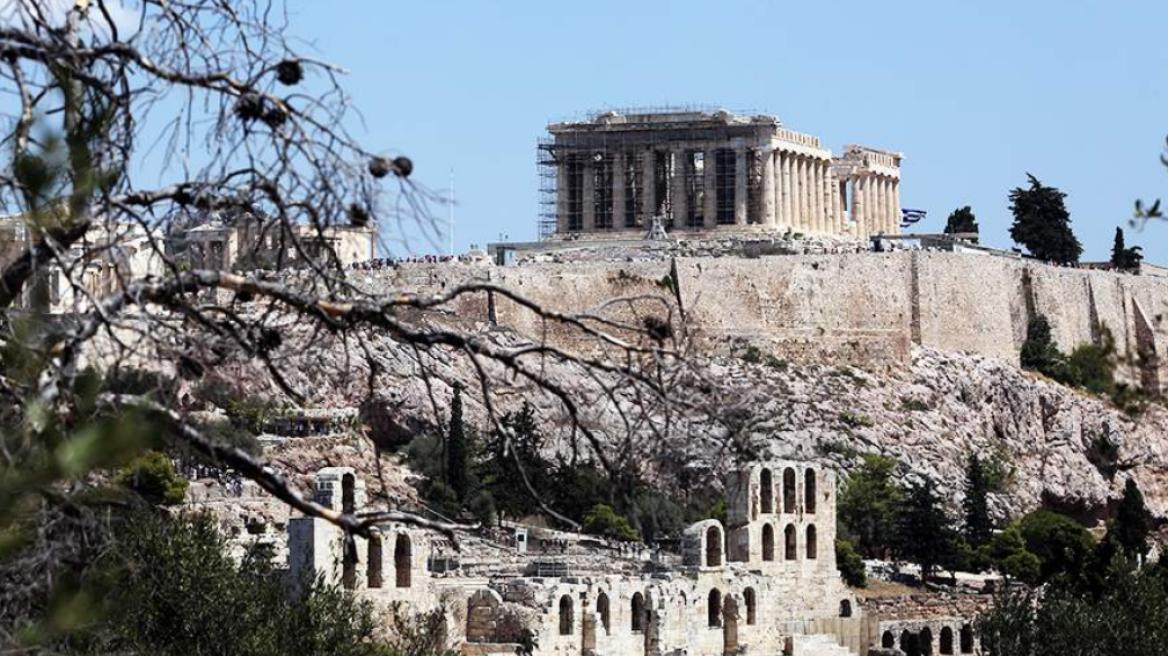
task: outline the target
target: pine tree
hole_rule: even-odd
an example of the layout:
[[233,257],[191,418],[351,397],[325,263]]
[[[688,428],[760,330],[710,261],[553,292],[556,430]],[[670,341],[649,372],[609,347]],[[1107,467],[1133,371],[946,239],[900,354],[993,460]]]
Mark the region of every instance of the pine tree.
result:
[[949,519],[940,505],[931,480],[910,487],[901,509],[897,531],[898,552],[900,556],[921,566],[922,581],[929,580],[940,564],[950,556],[953,543],[953,530]]
[[993,525],[989,516],[988,501],[989,484],[984,465],[976,454],[970,454],[966,467],[965,497],[962,504],[964,519],[964,536],[971,546],[978,547],[987,544],[992,536]]
[[[975,216],[970,206],[965,206],[952,212],[949,216],[944,230],[944,234],[979,233],[979,228]],[[973,241],[977,242],[976,236]]]
[[838,499],[838,516],[844,532],[864,556],[871,558],[883,558],[887,548],[893,544],[896,525],[896,514],[902,499],[902,492],[892,479],[897,463],[894,459],[871,454],[865,456],[863,466],[848,478]]
[[1046,261],[1064,264],[1077,263],[1083,248],[1071,230],[1069,213],[1064,202],[1066,194],[1053,187],[1044,186],[1034,175],[1027,174],[1030,185],[1029,189],[1017,188],[1009,193],[1014,222],[1010,230],[1010,236],[1017,243],[1026,247],[1034,257]]
[[451,408],[451,415],[447,437],[446,452],[446,482],[459,501],[463,501],[466,497],[469,485],[468,466],[468,447],[463,418],[463,410],[460,385],[455,385]]
[[550,487],[549,482],[552,464],[541,455],[543,438],[537,427],[532,407],[525,402],[520,410],[505,414],[500,422],[508,435],[496,433],[486,448],[487,458],[480,470],[480,475],[486,487],[494,498],[497,509],[502,513],[518,518],[538,507],[524,481],[524,475],[538,493],[542,493]]
[[1037,371],[1053,378],[1064,357],[1053,341],[1050,324],[1046,317],[1040,314],[1032,318],[1028,323],[1026,339],[1020,351],[1020,363],[1023,368]]
[[1148,540],[1151,530],[1151,516],[1145,504],[1143,496],[1134,480],[1128,479],[1125,485],[1123,497],[1117,510],[1115,528],[1118,540],[1125,554],[1134,560],[1140,560],[1146,555],[1149,549]]

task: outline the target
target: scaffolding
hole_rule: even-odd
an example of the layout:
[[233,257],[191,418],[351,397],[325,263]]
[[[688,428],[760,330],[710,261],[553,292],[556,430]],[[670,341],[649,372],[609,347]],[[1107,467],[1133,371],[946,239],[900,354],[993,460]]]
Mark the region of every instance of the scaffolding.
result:
[[[585,175],[592,191],[593,206],[589,210],[596,230],[648,229],[654,216],[662,218],[665,228],[701,228],[708,219],[704,177],[707,166],[714,166],[719,173],[718,187],[714,189],[717,224],[721,224],[727,215],[732,224],[735,172],[734,151],[728,151],[729,165],[723,169],[726,152],[716,151],[714,161],[706,162],[706,148],[685,147],[687,143],[709,143],[756,135],[760,125],[740,122],[715,123],[711,119],[715,107],[666,107],[600,111],[589,114],[586,122],[555,124],[562,127],[537,141],[538,208],[537,229],[539,240],[546,240],[561,231],[570,233],[584,230]],[[618,165],[623,166],[623,217],[618,226],[614,174]],[[652,122],[608,125],[597,122],[610,114],[638,117],[653,116]],[[673,183],[676,174],[684,176],[678,189]],[[676,216],[675,207],[684,206],[685,216]],[[676,193],[685,193],[684,199],[674,198]],[[728,203],[729,215],[724,214],[723,205]],[[652,172],[646,170],[647,162],[652,162]],[[618,163],[617,154],[625,155]],[[722,188],[729,179],[729,189]]]

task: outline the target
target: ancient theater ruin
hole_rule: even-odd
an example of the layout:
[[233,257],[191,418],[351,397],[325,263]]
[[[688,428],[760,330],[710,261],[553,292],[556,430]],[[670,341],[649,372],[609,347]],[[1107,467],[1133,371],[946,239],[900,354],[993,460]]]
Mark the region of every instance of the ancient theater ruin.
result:
[[552,123],[548,127],[550,136],[539,145],[544,200],[540,227],[541,239],[589,235],[644,233],[658,222],[663,230],[696,233],[791,230],[799,233],[864,239],[876,234],[894,235],[900,233],[900,166],[903,154],[857,145],[848,145],[837,157],[814,136],[787,129],[774,115],[740,116],[720,111],[611,111],[595,114],[585,121]]
[[[302,584],[320,576],[373,603],[381,615],[444,610],[450,642],[464,655],[514,654],[525,633],[538,645],[533,653],[562,656],[674,655],[705,656],[743,654],[805,656],[845,656],[883,649],[891,640],[906,655],[974,653],[979,648],[968,618],[938,615],[908,621],[901,615],[865,611],[863,602],[845,586],[836,568],[836,479],[833,473],[807,463],[774,460],[737,469],[726,480],[728,510],[726,526],[713,518],[690,525],[683,535],[677,552],[512,524],[491,539],[465,535],[457,553],[443,537],[418,530],[386,525],[375,540],[356,538],[350,544],[336,524],[310,517],[294,518],[289,525],[289,565],[293,580]],[[365,486],[350,468],[328,468],[317,473],[315,501],[341,512],[366,510]]]

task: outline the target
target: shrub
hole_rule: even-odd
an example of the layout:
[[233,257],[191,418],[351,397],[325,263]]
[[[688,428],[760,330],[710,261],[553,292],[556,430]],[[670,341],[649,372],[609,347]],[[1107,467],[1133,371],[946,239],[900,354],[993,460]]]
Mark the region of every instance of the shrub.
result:
[[1041,580],[1046,581],[1060,575],[1076,578],[1082,576],[1090,565],[1096,543],[1088,531],[1071,518],[1048,510],[1037,510],[1023,517],[1017,524],[1019,532],[1025,542],[1026,550],[1037,556],[1041,566]]
[[862,558],[855,550],[851,543],[846,540],[836,538],[835,545],[837,567],[845,583],[851,587],[862,588],[867,588],[867,579],[865,566]]
[[839,420],[847,426],[852,428],[869,427],[873,426],[873,422],[871,418],[866,415],[849,410],[845,410],[839,414]]
[[1053,378],[1062,361],[1063,357],[1052,339],[1050,324],[1046,317],[1040,314],[1032,318],[1028,323],[1026,339],[1020,353],[1020,363],[1023,368],[1033,370]]
[[184,501],[189,482],[184,478],[178,475],[169,457],[156,451],[150,451],[130,463],[117,477],[117,483],[136,492],[150,503],[156,505],[177,505]]
[[918,399],[908,398],[907,397],[902,399],[902,409],[906,411],[917,412],[923,412],[931,409],[930,405],[926,402]]
[[587,514],[584,519],[583,528],[585,532],[621,541],[641,541],[641,535],[631,527],[625,518],[615,513],[611,506],[604,504],[597,504]]

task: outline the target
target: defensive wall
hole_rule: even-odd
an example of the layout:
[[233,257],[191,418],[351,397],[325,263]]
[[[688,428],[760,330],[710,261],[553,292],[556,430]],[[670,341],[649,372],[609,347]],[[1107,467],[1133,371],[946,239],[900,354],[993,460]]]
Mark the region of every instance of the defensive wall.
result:
[[[912,343],[944,350],[973,352],[1016,364],[1030,317],[1040,313],[1049,318],[1057,345],[1066,352],[1084,343],[1101,343],[1108,331],[1122,360],[1120,377],[1159,390],[1168,379],[1162,356],[1168,347],[1168,280],[1156,277],[1058,267],[1012,258],[925,251],[900,251],[888,253],[765,256],[754,258],[682,258],[642,262],[536,263],[517,266],[408,265],[393,269],[353,272],[355,281],[377,291],[443,292],[471,279],[485,280],[563,313],[591,312],[607,318],[641,324],[647,315],[683,317],[686,334],[702,349],[724,353],[751,346],[795,362],[882,367],[908,363]],[[504,297],[467,296],[454,305],[459,317],[500,324],[533,339],[546,339],[570,349],[596,349],[597,343],[579,331],[545,324],[535,313]]]

